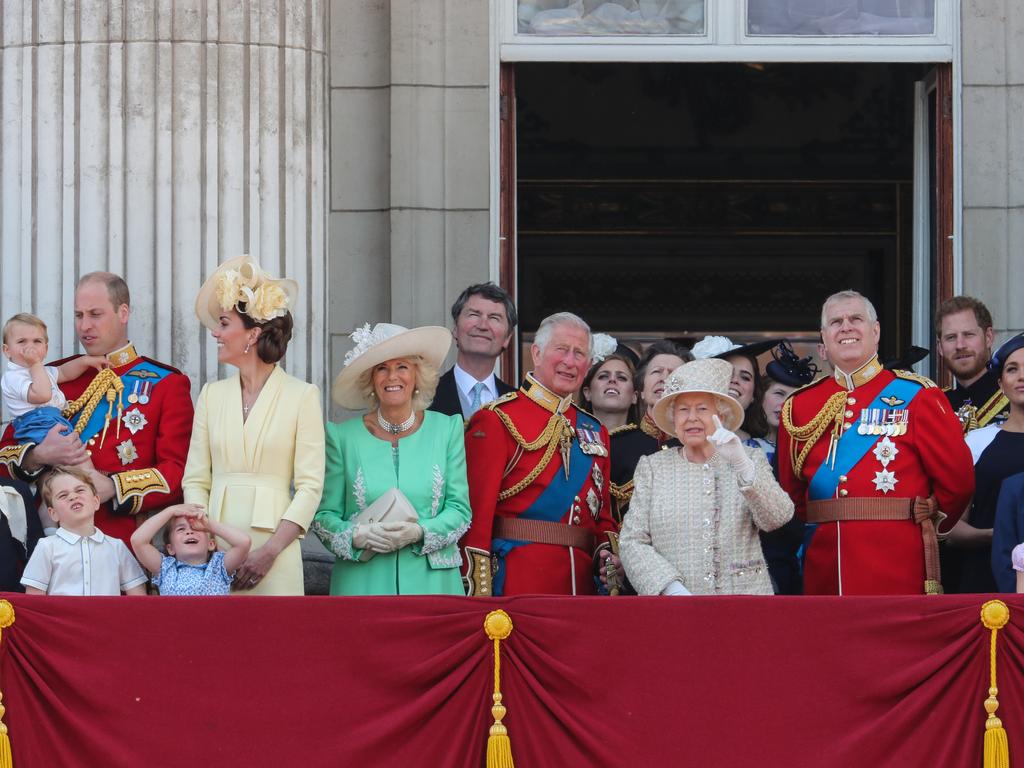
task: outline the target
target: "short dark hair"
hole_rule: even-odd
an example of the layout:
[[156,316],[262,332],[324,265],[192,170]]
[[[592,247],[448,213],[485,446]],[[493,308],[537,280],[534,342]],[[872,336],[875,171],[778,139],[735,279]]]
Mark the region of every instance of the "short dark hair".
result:
[[460,315],[470,297],[477,295],[490,301],[503,304],[509,325],[510,334],[518,323],[518,316],[515,304],[510,294],[501,287],[489,281],[484,283],[471,285],[462,292],[451,307],[451,314],[453,322],[457,323]]
[[83,275],[79,280],[76,286],[76,290],[88,282],[97,282],[103,284],[107,289],[110,300],[116,311],[122,304],[130,307],[130,294],[127,284],[123,278],[115,273],[103,271],[95,271]]
[[983,331],[994,327],[991,315],[986,305],[976,298],[964,295],[959,295],[943,301],[936,310],[934,323],[936,336],[941,336],[941,322],[947,316],[967,310],[973,311],[978,324]]
[[256,321],[243,311],[239,311],[238,314],[242,321],[244,327],[248,329],[259,327],[261,331],[256,343],[256,352],[262,361],[269,364],[275,364],[283,358],[292,335],[293,327],[293,320],[290,312],[262,323]]

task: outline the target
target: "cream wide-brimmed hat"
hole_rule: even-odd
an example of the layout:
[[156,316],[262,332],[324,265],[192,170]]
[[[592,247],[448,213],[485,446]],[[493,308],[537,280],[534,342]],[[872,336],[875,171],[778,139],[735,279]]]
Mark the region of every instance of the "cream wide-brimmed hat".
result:
[[248,255],[242,255],[221,263],[201,287],[196,300],[195,311],[201,323],[210,330],[217,329],[219,316],[224,312],[233,309],[248,316],[258,323],[263,323],[294,310],[299,291],[298,282],[287,278],[275,279],[263,271],[257,262]]
[[677,368],[671,373],[666,381],[663,393],[653,408],[653,419],[660,429],[668,434],[677,436],[672,412],[672,405],[676,397],[683,394],[697,393],[710,395],[716,402],[725,405],[726,414],[722,419],[723,427],[734,432],[743,423],[744,411],[740,403],[727,392],[732,378],[732,364],[719,358],[708,358],[688,362]]
[[368,322],[350,335],[356,346],[345,355],[343,368],[333,383],[332,396],[335,402],[345,408],[353,410],[365,407],[359,384],[360,376],[375,366],[388,360],[419,356],[436,368],[440,368],[448,354],[453,338],[450,330],[439,326],[427,326],[410,329],[390,323],[379,323],[371,328]]

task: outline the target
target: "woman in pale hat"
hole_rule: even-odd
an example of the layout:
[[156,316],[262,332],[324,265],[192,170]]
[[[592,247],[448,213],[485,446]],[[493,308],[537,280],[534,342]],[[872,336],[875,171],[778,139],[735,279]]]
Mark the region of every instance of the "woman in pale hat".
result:
[[292,334],[292,314],[299,288],[293,280],[271,278],[247,255],[223,263],[203,285],[196,302],[196,313],[216,341],[218,362],[236,367],[238,374],[204,386],[197,401],[191,442],[182,485],[185,502],[203,505],[211,518],[247,532],[252,540],[252,550],[233,578],[235,594],[274,595],[302,595],[304,591],[302,558],[298,539],[307,529],[319,504],[324,478],[324,432],[319,388],[286,374],[279,365]]
[[381,322],[371,329],[368,323],[351,335],[356,346],[345,357],[344,366],[332,389],[335,402],[349,410],[368,408],[366,415],[327,426],[327,475],[323,497],[312,529],[336,557],[329,592],[335,595],[422,594],[463,594],[458,541],[469,528],[471,518],[466,473],[463,418],[426,410],[436,391],[439,369],[448,352],[453,336],[443,327],[406,328]]
[[762,450],[742,445],[734,431],[743,421],[743,407],[728,393],[733,369],[727,361],[712,358],[685,363],[669,375],[663,395],[654,407],[653,417],[660,428],[678,438],[682,446],[640,458],[634,477],[634,495],[620,535],[621,560],[628,578],[639,594],[773,594],[757,531],[777,529],[793,516],[793,502],[775,480]]

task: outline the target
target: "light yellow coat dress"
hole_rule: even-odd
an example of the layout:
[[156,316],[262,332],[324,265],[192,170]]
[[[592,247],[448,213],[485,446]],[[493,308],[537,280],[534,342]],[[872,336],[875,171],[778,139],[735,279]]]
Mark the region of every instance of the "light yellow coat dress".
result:
[[[266,542],[282,520],[289,520],[306,531],[318,507],[324,483],[325,461],[325,436],[318,387],[295,378],[275,366],[243,425],[240,381],[238,375],[206,385],[200,393],[196,406],[192,436],[182,485],[185,502],[205,505],[210,518],[233,526],[251,535],[253,551]],[[235,592],[242,595],[303,595],[304,589],[300,540],[295,540],[281,552],[268,574],[255,589]]]

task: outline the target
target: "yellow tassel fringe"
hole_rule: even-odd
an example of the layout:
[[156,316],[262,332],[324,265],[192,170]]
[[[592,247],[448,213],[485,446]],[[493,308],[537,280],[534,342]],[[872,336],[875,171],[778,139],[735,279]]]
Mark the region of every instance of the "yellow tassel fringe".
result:
[[507,711],[502,702],[502,695],[500,689],[500,642],[510,636],[513,628],[512,622],[507,613],[502,610],[489,612],[484,622],[484,631],[493,642],[494,664],[494,692],[492,697],[493,703],[491,710],[494,721],[489,730],[486,763],[486,768],[514,768],[510,740],[506,726],[501,722]]
[[[0,691],[0,768],[13,768],[13,761],[9,735],[7,727],[2,721],[6,710],[2,702],[3,695]],[[2,630],[12,625],[15,619],[15,613],[12,604],[6,600],[0,600],[0,642],[2,642]]]
[[981,623],[991,631],[990,642],[990,682],[989,695],[983,704],[987,714],[984,737],[983,760],[984,768],[1009,768],[1009,749],[1007,735],[1000,719],[994,714],[999,707],[996,674],[997,638],[998,630],[1005,626],[1009,619],[1009,610],[1005,603],[1000,600],[994,600],[984,603],[981,612]]

